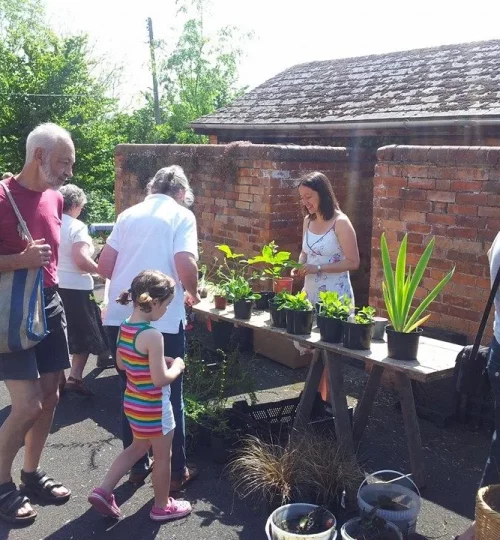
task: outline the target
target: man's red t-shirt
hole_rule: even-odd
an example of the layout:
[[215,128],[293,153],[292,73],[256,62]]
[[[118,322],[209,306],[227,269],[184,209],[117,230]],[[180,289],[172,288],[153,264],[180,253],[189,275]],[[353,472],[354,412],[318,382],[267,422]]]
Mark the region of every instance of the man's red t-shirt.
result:
[[[44,272],[44,287],[50,287],[58,283],[57,273],[58,257],[63,206],[63,199],[60,192],[49,189],[43,192],[32,191],[21,185],[12,177],[4,181],[7,185],[34,240],[45,238],[45,242],[51,246],[52,254],[50,263],[43,267]],[[8,255],[20,253],[26,248],[27,242],[21,238],[18,229],[18,220],[7,196],[4,189],[0,185],[0,255]]]

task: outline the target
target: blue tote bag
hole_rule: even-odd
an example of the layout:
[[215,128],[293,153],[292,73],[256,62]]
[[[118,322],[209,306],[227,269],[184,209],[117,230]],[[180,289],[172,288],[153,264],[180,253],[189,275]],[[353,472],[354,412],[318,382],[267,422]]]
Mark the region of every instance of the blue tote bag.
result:
[[[15,352],[33,347],[47,335],[47,324],[45,316],[43,288],[43,278],[42,267],[31,269],[19,269],[0,273],[0,353]],[[31,235],[6,184],[0,182],[13,208],[24,236],[29,243],[33,242]]]

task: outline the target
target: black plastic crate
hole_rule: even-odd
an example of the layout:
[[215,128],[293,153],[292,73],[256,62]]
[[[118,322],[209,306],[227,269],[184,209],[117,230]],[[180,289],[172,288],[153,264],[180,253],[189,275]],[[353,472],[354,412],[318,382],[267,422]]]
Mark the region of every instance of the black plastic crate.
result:
[[[231,410],[232,423],[236,429],[264,438],[288,436],[293,425],[300,399],[300,397],[287,399],[275,402],[251,405],[244,401],[235,402]],[[322,400],[321,395],[317,392],[309,423],[309,428],[335,434],[334,419],[328,405]],[[349,408],[350,419],[352,423],[353,409]]]

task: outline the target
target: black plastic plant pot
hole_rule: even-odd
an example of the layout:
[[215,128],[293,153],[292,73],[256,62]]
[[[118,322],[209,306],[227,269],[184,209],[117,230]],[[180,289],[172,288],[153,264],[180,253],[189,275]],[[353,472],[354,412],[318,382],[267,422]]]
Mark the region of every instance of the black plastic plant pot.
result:
[[318,315],[317,320],[320,331],[321,340],[330,343],[340,343],[342,340],[342,336],[343,322],[341,319],[329,317],[326,317]]
[[371,345],[372,328],[374,324],[364,324],[350,323],[343,321],[343,346],[349,349],[356,350],[369,350]]
[[286,309],[279,310],[275,304],[271,300],[269,303],[269,307],[271,319],[271,323],[273,327],[280,328],[286,328],[287,325],[286,320]]
[[264,292],[260,292],[261,298],[256,300],[255,301],[255,308],[258,310],[265,310],[269,309],[269,300],[270,300],[275,297],[275,293],[271,291],[266,291]]
[[292,310],[286,309],[286,328],[288,333],[296,335],[310,335],[312,330],[313,320],[313,310],[307,311]]
[[391,325],[386,327],[388,351],[388,356],[393,359],[410,361],[418,359],[417,358],[419,343],[419,338],[423,331],[421,328],[417,328],[414,332],[407,333],[395,331]]
[[234,302],[234,317],[240,319],[245,320],[249,320],[251,317],[253,304],[253,300],[239,300]]
[[232,323],[225,321],[212,321],[211,323],[214,348],[217,350],[227,351],[229,349],[234,326]]

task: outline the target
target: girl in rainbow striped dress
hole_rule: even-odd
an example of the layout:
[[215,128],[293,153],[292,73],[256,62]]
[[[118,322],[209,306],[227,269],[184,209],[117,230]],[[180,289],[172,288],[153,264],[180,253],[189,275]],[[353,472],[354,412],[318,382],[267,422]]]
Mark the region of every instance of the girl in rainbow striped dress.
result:
[[155,461],[152,476],[154,492],[154,504],[149,517],[155,521],[165,521],[187,516],[191,511],[191,503],[169,497],[171,473],[171,448],[175,424],[170,398],[170,384],[181,374],[185,367],[182,358],[164,358],[163,335],[149,324],[161,318],[172,300],[174,292],[174,280],[159,271],[143,271],[133,280],[130,291],[122,293],[117,301],[125,305],[132,300],[134,308],[132,315],[122,323],[117,339],[117,366],[126,371],[127,385],[124,397],[124,408],[134,436],[133,443],[116,458],[100,486],[92,491],[88,499],[94,508],[104,515],[118,518],[122,515],[112,492],[119,481],[140,457],[146,453],[152,445]]

